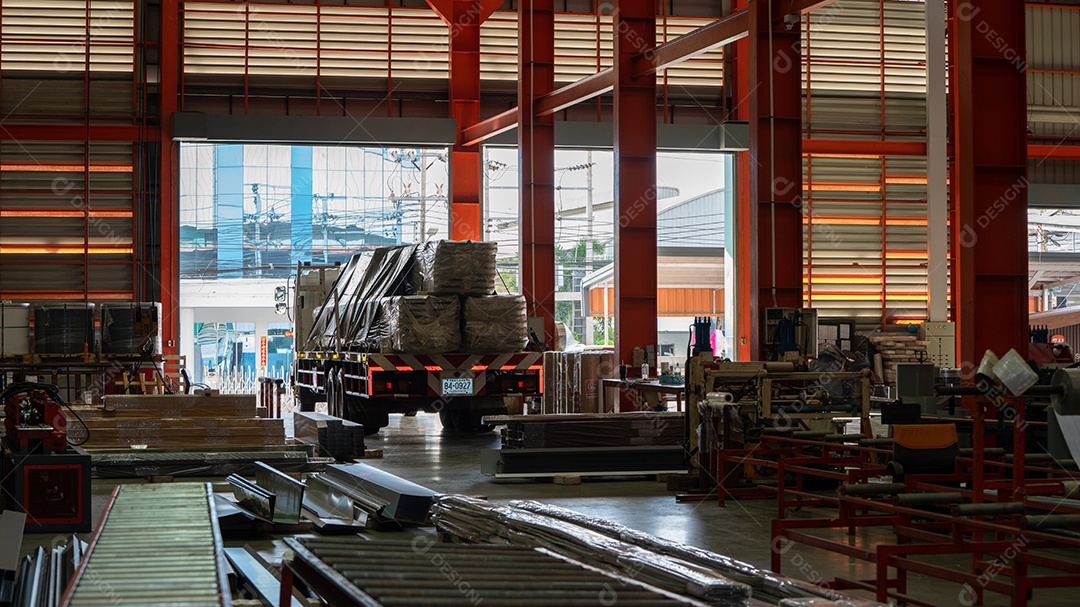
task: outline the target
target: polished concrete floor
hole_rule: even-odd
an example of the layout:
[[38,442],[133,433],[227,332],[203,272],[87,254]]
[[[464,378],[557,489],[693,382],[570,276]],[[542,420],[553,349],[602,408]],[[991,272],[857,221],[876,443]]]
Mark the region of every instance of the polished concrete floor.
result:
[[[771,558],[771,519],[776,515],[774,500],[729,501],[722,509],[714,502],[676,503],[675,496],[653,478],[585,479],[581,485],[556,485],[549,481],[497,480],[480,474],[479,454],[482,450],[499,447],[497,432],[476,435],[444,433],[435,415],[421,414],[414,417],[391,415],[391,425],[368,439],[368,449],[383,449],[384,458],[366,462],[439,492],[482,496],[500,504],[519,499],[533,499],[558,505],[593,516],[609,519],[636,529],[724,554],[767,569]],[[870,565],[797,544],[783,553],[783,574],[815,581],[828,580],[837,576],[867,580],[875,575]],[[909,593],[917,598],[939,606],[970,605],[960,585],[914,575],[909,576]],[[1066,590],[1037,591],[1030,606],[1077,605],[1076,592]],[[97,479],[94,483],[95,521],[116,482]],[[30,535],[24,540],[23,551],[40,544],[50,544],[56,537],[52,535]],[[948,557],[934,562],[961,570],[970,566],[967,558]],[[887,538],[883,536],[861,535],[851,541],[864,546]],[[252,544],[265,552],[274,552],[272,538],[262,538]],[[1009,605],[1006,597],[987,594],[987,606]],[[801,511],[794,516],[812,516]],[[201,479],[220,482],[224,479]]]

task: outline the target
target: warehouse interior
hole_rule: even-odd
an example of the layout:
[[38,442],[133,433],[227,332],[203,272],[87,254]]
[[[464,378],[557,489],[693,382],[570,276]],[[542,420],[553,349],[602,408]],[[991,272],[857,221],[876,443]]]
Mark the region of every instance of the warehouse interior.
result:
[[268,606],[686,605],[808,607],[1072,605],[1080,581],[1080,166],[1080,0],[0,0],[0,607],[111,605]]

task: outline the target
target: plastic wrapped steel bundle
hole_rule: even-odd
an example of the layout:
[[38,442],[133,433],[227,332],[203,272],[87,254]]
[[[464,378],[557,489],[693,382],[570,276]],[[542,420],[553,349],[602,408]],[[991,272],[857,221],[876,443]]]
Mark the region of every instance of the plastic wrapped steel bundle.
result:
[[409,354],[437,354],[458,351],[461,336],[460,325],[460,304],[457,297],[442,297],[429,295],[386,297],[381,301],[381,343],[384,351]]
[[29,304],[23,303],[0,302],[0,356],[13,356],[30,354],[29,319]]
[[419,263],[423,284],[423,291],[429,293],[467,295],[488,295],[493,293],[495,285],[497,244],[493,242],[459,241],[443,241],[427,242],[419,252]]
[[101,352],[107,354],[140,354],[142,344],[149,338],[152,348],[152,354],[161,354],[160,313],[160,303],[124,303],[122,304],[102,304],[101,309]]
[[463,352],[494,353],[515,352],[522,351],[527,345],[527,320],[525,298],[518,295],[503,296],[467,297],[463,299],[463,317],[462,348]]
[[497,505],[471,497],[455,495],[438,498],[433,517],[439,530],[473,542],[504,543],[546,549],[567,558],[617,574],[625,575],[647,584],[713,605],[744,606],[752,594],[749,585],[728,578],[712,569],[624,542],[587,528],[543,514],[514,507]]
[[38,354],[81,354],[85,351],[93,352],[95,348],[94,330],[95,304],[63,304],[61,305],[37,307],[34,314],[34,330],[35,336],[34,351]]

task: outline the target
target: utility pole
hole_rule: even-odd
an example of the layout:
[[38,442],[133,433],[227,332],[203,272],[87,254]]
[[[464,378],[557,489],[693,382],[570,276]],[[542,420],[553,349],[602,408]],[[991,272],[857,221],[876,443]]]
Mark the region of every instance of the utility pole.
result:
[[[593,206],[594,202],[593,189],[593,154],[590,149],[587,153],[586,166],[586,209],[587,219],[586,226],[587,230],[586,235],[585,265],[587,274],[594,269],[593,261],[594,257],[593,250]],[[585,326],[584,337],[586,345],[593,345],[594,339],[594,328],[592,312],[590,309],[590,314],[584,318]],[[606,306],[606,288],[605,290],[605,308]],[[589,296],[585,293],[584,298]]]
[[420,219],[419,224],[420,228],[419,243],[426,241],[426,226],[427,194],[426,182],[427,172],[427,159],[426,150],[420,150]]

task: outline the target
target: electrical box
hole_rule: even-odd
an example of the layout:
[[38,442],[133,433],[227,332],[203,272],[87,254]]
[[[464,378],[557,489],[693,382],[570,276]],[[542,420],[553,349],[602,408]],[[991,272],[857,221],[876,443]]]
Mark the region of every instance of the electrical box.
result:
[[818,352],[818,311],[810,308],[765,308],[762,318],[762,354],[765,360],[772,361],[784,360],[791,356],[804,357],[816,357]]
[[924,326],[925,338],[927,342],[927,348],[928,362],[940,368],[949,369],[956,368],[956,349],[955,322],[926,322]]

